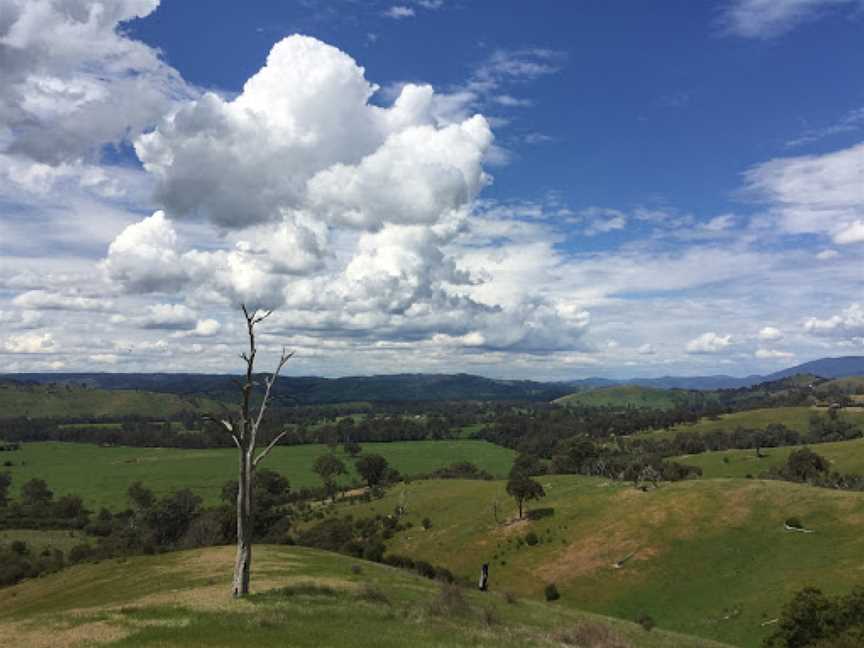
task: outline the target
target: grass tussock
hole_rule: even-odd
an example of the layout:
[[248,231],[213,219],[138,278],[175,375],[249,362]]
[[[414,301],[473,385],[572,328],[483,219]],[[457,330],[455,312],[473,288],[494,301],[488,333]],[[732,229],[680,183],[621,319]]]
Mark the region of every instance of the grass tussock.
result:
[[447,583],[442,583],[436,596],[432,599],[428,605],[428,611],[432,616],[445,617],[458,617],[465,616],[470,613],[471,609],[460,587],[456,585]]
[[366,602],[380,605],[391,606],[392,604],[388,596],[379,588],[373,585],[365,584],[356,595],[357,599]]

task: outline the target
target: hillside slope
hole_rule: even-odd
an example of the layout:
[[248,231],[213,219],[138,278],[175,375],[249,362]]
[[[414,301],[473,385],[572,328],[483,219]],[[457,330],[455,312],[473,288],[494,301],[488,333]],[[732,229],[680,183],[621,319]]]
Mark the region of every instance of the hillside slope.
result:
[[815,444],[804,446],[790,446],[761,449],[759,457],[754,449],[717,451],[669,458],[671,460],[703,468],[703,479],[720,478],[743,478],[748,475],[757,476],[771,468],[785,464],[788,457],[793,451],[802,447],[808,447],[831,463],[831,470],[843,473],[864,474],[864,438],[854,440]]
[[[387,550],[445,565],[459,575],[472,576],[482,562],[491,562],[491,578],[497,587],[540,599],[546,582],[556,582],[562,596],[560,604],[628,619],[649,613],[661,628],[754,648],[771,630],[770,622],[793,592],[809,584],[840,593],[859,583],[864,561],[864,495],[781,482],[754,480],[711,480],[678,482],[644,493],[622,483],[574,476],[546,476],[538,478],[548,496],[530,506],[538,512],[537,520],[512,522],[515,507],[504,491],[504,482],[415,482],[402,493],[398,487],[379,502],[345,509],[357,518],[376,512],[391,512],[398,501],[406,501],[414,527],[393,537]],[[804,534],[785,530],[784,521],[795,515],[816,533]],[[540,539],[533,547],[523,541],[530,530]],[[432,528],[425,532],[419,522],[428,516]],[[495,502],[501,523],[495,521]]]
[[604,406],[623,407],[639,407],[659,409],[669,409],[688,403],[688,396],[686,391],[678,390],[669,390],[633,385],[619,385],[593,389],[574,393],[557,399],[553,402],[562,405]]
[[716,644],[656,630],[649,633],[634,624],[572,611],[566,607],[525,600],[509,605],[500,593],[465,592],[441,598],[438,584],[403,571],[334,554],[301,548],[256,546],[251,598],[233,602],[229,595],[233,550],[229,546],[79,566],[0,591],[0,645],[53,648],[92,645],[182,647],[197,646],[320,647],[487,646],[562,646],[562,640],[588,625],[595,630],[607,631],[619,639],[614,648],[723,648]]
[[73,418],[87,418],[140,416],[147,417],[169,417],[183,412],[214,413],[221,411],[220,406],[209,398],[197,396],[186,397],[167,393],[159,393],[136,390],[109,390],[88,388],[79,384],[30,384],[15,382],[0,382],[0,419],[21,417],[42,418],[66,417]]
[[[274,391],[274,397],[281,405],[373,401],[509,400],[527,400],[548,401],[572,391],[562,385],[524,380],[502,380],[467,374],[394,374],[390,375],[356,376],[337,378],[281,376]],[[50,374],[0,374],[0,381],[4,378],[39,383],[85,384],[98,389],[119,390],[143,390],[186,395],[203,395],[218,399],[237,400],[236,376],[223,374],[165,374],[54,373]]]
[[[762,429],[773,423],[778,423],[803,434],[808,432],[810,417],[814,414],[825,415],[827,410],[824,408],[806,406],[762,408],[721,415],[715,418],[704,417],[692,424],[680,424],[667,429],[639,433],[639,437],[670,438],[681,432],[704,434],[717,430],[730,432],[739,427],[754,429]],[[842,416],[852,423],[864,425],[864,408],[844,408]]]

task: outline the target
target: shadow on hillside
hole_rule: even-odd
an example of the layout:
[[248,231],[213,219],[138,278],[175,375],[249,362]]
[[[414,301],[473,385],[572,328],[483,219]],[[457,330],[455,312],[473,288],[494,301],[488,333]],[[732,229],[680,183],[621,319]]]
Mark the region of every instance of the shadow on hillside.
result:
[[548,517],[552,517],[554,514],[554,508],[550,507],[543,508],[533,509],[526,511],[526,517],[531,520],[537,520]]

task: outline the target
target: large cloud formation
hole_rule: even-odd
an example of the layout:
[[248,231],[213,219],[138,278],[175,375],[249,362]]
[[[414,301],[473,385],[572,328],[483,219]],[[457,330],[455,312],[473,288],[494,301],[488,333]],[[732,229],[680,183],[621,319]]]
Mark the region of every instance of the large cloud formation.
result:
[[291,36],[274,45],[264,67],[247,81],[239,97],[229,102],[210,92],[188,103],[165,119],[155,131],[138,138],[135,148],[146,169],[158,179],[158,197],[172,217],[205,217],[224,228],[241,228],[254,224],[288,220],[301,229],[294,212],[309,212],[331,224],[368,229],[388,223],[435,224],[445,212],[464,208],[488,180],[480,163],[493,138],[486,120],[480,115],[455,124],[436,124],[434,94],[430,86],[405,85],[392,107],[379,107],[369,101],[378,88],[365,79],[364,69],[345,53],[310,37]]
[[0,114],[0,149],[51,165],[98,153],[100,146],[121,142],[151,126],[168,110],[173,101],[190,96],[189,91],[179,74],[160,59],[157,51],[124,35],[120,30],[121,23],[149,15],[159,6],[159,0],[0,0]]
[[[391,105],[375,104],[377,87],[365,78],[365,71],[347,54],[314,38],[292,35],[273,46],[265,66],[247,81],[238,97],[229,100],[210,92],[181,105],[162,120],[156,129],[135,139],[135,149],[146,170],[157,180],[157,200],[165,209],[127,228],[111,245],[103,266],[112,280],[129,293],[168,293],[182,289],[194,302],[232,304],[242,301],[263,307],[287,306],[292,314],[285,330],[396,340],[435,339],[443,345],[473,348],[518,348],[531,351],[584,346],[580,339],[588,325],[587,313],[535,298],[508,308],[471,297],[469,288],[479,281],[447,254],[448,246],[465,231],[478,193],[492,180],[483,169],[494,138],[486,118],[442,109],[448,102],[427,85],[404,85]],[[187,223],[206,223],[225,234],[223,245],[200,250],[183,244],[180,229]]]

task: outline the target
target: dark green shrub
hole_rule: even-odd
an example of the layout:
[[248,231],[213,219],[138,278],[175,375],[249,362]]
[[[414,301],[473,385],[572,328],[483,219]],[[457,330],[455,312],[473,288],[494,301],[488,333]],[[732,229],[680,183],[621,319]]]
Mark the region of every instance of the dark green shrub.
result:
[[416,570],[420,575],[433,580],[436,576],[436,570],[434,566],[427,562],[422,560],[417,560],[419,561],[415,561],[414,566]]
[[546,585],[544,590],[544,594],[546,601],[555,601],[560,599],[560,595],[559,591],[557,587],[554,583],[550,583]]
[[533,531],[529,531],[525,536],[525,543],[531,546],[537,545],[539,541],[537,534]]
[[641,614],[637,619],[637,623],[646,631],[651,631],[656,625],[654,619],[649,615],[645,614]]

